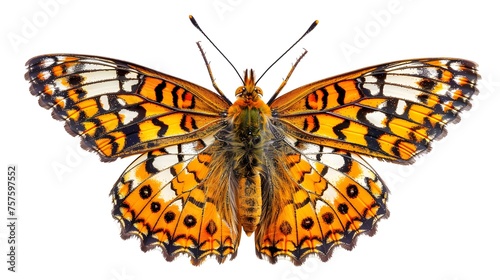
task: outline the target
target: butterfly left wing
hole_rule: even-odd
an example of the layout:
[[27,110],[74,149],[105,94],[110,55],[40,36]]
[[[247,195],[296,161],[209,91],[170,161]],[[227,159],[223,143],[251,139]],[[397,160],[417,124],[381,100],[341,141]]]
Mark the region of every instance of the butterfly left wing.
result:
[[39,102],[43,107],[52,108],[54,118],[65,120],[68,132],[82,136],[82,146],[96,150],[104,161],[162,147],[195,140],[214,133],[224,125],[221,115],[231,104],[219,95],[207,89],[172,76],[160,73],[144,67],[123,61],[101,57],[71,54],[55,54],[35,57],[27,62],[28,71],[25,77],[31,84],[30,90],[32,94],[39,97]]
[[375,225],[377,221],[387,215],[386,202],[388,192],[386,187],[374,170],[358,155],[350,152],[287,138],[283,141],[280,152],[268,152],[268,162],[273,162],[268,171],[273,176],[269,178],[268,187],[273,190],[268,203],[264,205],[264,215],[255,235],[257,255],[261,258],[265,256],[272,264],[281,256],[286,256],[299,266],[309,254],[315,254],[325,261],[330,257],[334,248],[339,245],[349,249],[355,244],[356,237],[362,233],[374,233]]
[[186,81],[123,61],[94,56],[57,54],[36,57],[27,62],[28,68],[26,79],[30,81],[32,94],[40,97],[39,101],[42,106],[53,109],[53,116],[66,121],[68,132],[81,135],[83,144],[98,152],[104,161],[137,153],[144,153],[130,165],[112,189],[113,215],[122,225],[122,237],[138,236],[142,242],[144,251],[156,247],[162,248],[165,258],[172,261],[178,254],[184,253],[190,256],[193,264],[199,264],[208,256],[215,256],[220,263],[228,257],[236,255],[241,231],[233,218],[235,209],[224,203],[229,183],[223,183],[223,178],[228,179],[229,167],[224,166],[224,159],[220,158],[220,146],[214,146],[214,134],[226,124],[223,116],[230,104],[228,100],[213,92]]
[[270,104],[276,125],[281,127],[289,134],[298,139],[405,164],[411,162],[416,155],[429,149],[431,141],[444,135],[446,124],[458,120],[460,112],[470,107],[470,98],[477,92],[476,85],[479,76],[474,63],[466,60],[442,58],[429,58],[394,62],[371,67],[318,81],[301,87],[279,97]]

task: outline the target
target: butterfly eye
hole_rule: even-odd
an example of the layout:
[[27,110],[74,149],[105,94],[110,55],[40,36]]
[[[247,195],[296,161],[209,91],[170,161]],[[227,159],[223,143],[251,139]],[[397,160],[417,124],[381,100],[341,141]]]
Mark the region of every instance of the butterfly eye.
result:
[[243,86],[241,86],[237,88],[235,92],[235,96],[238,96],[245,92],[246,92],[246,88]]
[[255,90],[256,93],[261,96],[263,95],[263,92],[261,88],[260,87],[256,87]]

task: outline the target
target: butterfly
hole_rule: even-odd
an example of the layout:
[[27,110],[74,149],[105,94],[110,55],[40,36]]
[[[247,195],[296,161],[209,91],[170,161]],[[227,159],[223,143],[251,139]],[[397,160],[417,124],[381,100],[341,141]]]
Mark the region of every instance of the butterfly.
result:
[[[255,235],[256,255],[273,263],[286,257],[299,266],[311,253],[326,262],[335,247],[352,248],[357,237],[363,233],[373,234],[377,222],[389,214],[386,206],[388,190],[382,179],[363,157],[367,156],[400,164],[412,163],[415,157],[429,150],[431,142],[445,135],[445,125],[458,121],[460,112],[470,107],[479,77],[476,63],[467,60],[447,58],[428,58],[397,61],[365,68],[314,82],[280,95],[278,91],[267,102],[263,101],[263,90],[257,86],[253,70],[245,71],[242,85],[236,89],[233,103],[214,84],[215,92],[185,80],[121,60],[95,56],[71,54],[51,54],[29,59],[25,78],[31,83],[30,90],[43,107],[51,109],[54,117],[65,121],[67,131],[81,137],[83,146],[98,153],[104,162],[132,155],[140,155],[123,173],[112,188],[113,216],[121,225],[123,239],[137,235],[144,251],[159,247],[169,262],[181,254],[187,254],[194,265],[201,264],[209,255],[221,262],[236,255],[242,232]],[[202,52],[210,74],[208,63]]]

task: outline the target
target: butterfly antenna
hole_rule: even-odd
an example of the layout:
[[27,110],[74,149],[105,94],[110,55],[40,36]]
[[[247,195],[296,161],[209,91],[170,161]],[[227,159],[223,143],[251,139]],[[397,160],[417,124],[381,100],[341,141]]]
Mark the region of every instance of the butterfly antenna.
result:
[[286,54],[300,41],[317,26],[319,22],[318,20],[315,20],[310,26],[304,34],[292,45],[277,59],[267,68],[255,83],[256,84],[259,82],[262,77],[266,74],[268,70],[274,66],[282,57]]
[[[204,32],[198,24],[195,19],[192,15],[189,15],[189,18],[191,22],[203,35],[215,48],[225,59],[231,66],[235,71],[242,82],[244,85],[244,81],[243,79],[236,68],[235,67],[230,61],[222,52],[212,41]],[[208,64],[207,62],[207,66],[208,68]],[[213,81],[213,76],[212,79]]]

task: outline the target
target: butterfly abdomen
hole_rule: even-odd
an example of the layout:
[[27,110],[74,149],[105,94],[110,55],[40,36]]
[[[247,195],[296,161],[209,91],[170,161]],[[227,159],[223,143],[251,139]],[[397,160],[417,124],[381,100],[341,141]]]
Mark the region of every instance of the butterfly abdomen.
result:
[[262,208],[262,199],[261,176],[263,176],[263,165],[264,147],[268,134],[266,127],[266,123],[267,115],[269,111],[267,106],[260,99],[253,101],[239,99],[229,110],[232,120],[233,126],[231,147],[235,156],[234,174],[237,179],[236,196],[236,203],[238,211],[238,220],[247,234],[254,232],[261,220]]

